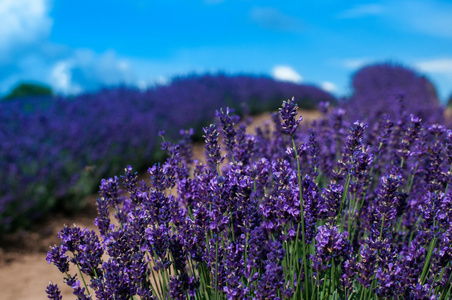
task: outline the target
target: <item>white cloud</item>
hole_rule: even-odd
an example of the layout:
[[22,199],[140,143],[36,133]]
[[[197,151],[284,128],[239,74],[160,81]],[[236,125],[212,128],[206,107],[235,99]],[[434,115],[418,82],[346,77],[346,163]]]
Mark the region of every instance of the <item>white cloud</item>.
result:
[[169,79],[163,76],[158,76],[156,80],[156,83],[160,85],[167,85],[170,81]]
[[426,60],[415,63],[416,67],[422,71],[426,72],[437,73],[448,74],[452,74],[452,58],[442,58],[438,59]]
[[85,89],[90,90],[102,85],[131,84],[136,81],[132,73],[132,69],[128,61],[118,57],[113,51],[108,51],[102,54],[97,54],[90,50],[84,49],[77,49],[67,56],[64,60],[58,61],[51,67],[50,74],[50,84],[57,92],[65,94],[76,94],[81,92]]
[[381,15],[384,11],[385,10],[383,6],[379,4],[365,4],[363,5],[357,5],[350,9],[344,11],[338,15],[338,18],[359,18],[378,15]]
[[294,17],[285,14],[276,9],[268,7],[256,7],[251,10],[250,15],[251,20],[258,24],[260,26],[266,29],[270,29],[275,30],[284,31],[301,32],[304,26],[301,21]]
[[35,42],[40,39],[47,36],[50,32],[53,23],[48,14],[49,12],[50,0],[0,0],[0,56],[5,56],[16,47],[26,45]]
[[84,91],[79,84],[72,82],[72,75],[71,70],[74,64],[69,61],[58,61],[52,69],[50,74],[51,84],[54,90],[59,93],[64,94],[78,94]]
[[284,65],[278,65],[272,68],[272,75],[276,80],[287,81],[296,83],[300,83],[303,79],[301,75],[295,71],[292,67]]
[[326,91],[332,93],[336,92],[337,91],[337,87],[334,83],[326,81],[321,83],[321,88]]
[[342,60],[341,65],[348,69],[352,69],[352,70],[361,68],[362,67],[370,63],[372,60],[368,58],[357,58],[353,59],[348,59]]
[[51,71],[51,78],[53,85],[53,87],[60,91],[69,92],[71,81],[71,76],[69,63],[64,61],[59,61],[61,62],[57,62]]
[[168,85],[171,81],[171,80],[164,76],[157,76],[156,78],[147,80],[142,79],[138,80],[135,82],[135,86],[144,91],[154,86],[159,85],[157,86]]

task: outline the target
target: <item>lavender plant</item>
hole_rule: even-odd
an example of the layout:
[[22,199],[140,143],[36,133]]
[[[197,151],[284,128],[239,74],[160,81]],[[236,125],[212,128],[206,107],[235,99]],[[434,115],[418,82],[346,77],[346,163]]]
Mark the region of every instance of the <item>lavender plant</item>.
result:
[[[130,166],[125,169],[125,175],[102,181],[97,202],[99,214],[95,222],[99,229],[99,234],[75,226],[62,229],[59,235],[61,242],[48,252],[47,261],[54,264],[64,274],[66,283],[73,288],[78,299],[369,299],[449,299],[451,295],[452,266],[451,223],[452,214],[450,182],[451,170],[451,132],[440,124],[430,124],[415,116],[401,115],[399,120],[386,115],[377,120],[347,121],[345,109],[322,106],[324,115],[307,130],[297,112],[295,100],[284,101],[278,114],[273,115],[274,126],[257,129],[254,135],[245,132],[229,109],[217,111],[219,124],[204,128],[206,162],[190,159],[188,139],[185,130],[179,143],[163,142],[162,147],[168,154],[169,159],[148,169],[149,180],[138,182]],[[49,299],[59,299],[58,288],[50,283],[47,292]]]
[[[364,66],[355,73],[352,78],[353,93],[348,100],[350,105],[355,107],[349,110],[353,118],[369,118],[378,117],[384,114],[388,114],[392,117],[398,117],[401,111],[410,114],[415,114],[423,119],[433,123],[438,122],[444,122],[443,117],[443,110],[440,105],[437,93],[433,84],[427,77],[409,68],[399,64],[393,63],[378,63],[370,65]],[[402,97],[404,101],[402,108],[399,102]]]

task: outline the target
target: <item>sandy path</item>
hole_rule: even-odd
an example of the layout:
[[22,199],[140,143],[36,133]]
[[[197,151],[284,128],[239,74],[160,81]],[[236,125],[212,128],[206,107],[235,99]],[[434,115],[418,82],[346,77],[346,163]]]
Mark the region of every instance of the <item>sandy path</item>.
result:
[[[98,195],[93,195],[87,198],[88,207],[81,214],[72,217],[62,216],[55,216],[51,220],[47,220],[42,224],[37,225],[38,229],[30,232],[22,232],[19,237],[15,237],[11,239],[14,243],[20,246],[10,247],[7,244],[6,250],[0,249],[0,300],[7,299],[34,300],[47,299],[45,289],[49,282],[57,283],[62,291],[63,299],[77,299],[72,293],[72,289],[63,283],[63,276],[55,266],[51,265],[46,262],[46,252],[50,246],[59,243],[56,237],[57,232],[65,225],[71,225],[75,223],[77,226],[95,229],[94,222],[96,211],[95,201]],[[269,114],[265,114],[254,117],[253,122],[249,127],[251,132],[254,127],[260,125],[271,118]],[[304,123],[310,124],[311,121],[320,116],[319,112],[304,111],[300,111],[304,119]],[[202,143],[195,146],[194,151],[196,158],[201,158],[204,152]],[[19,244],[15,239],[21,240]]]

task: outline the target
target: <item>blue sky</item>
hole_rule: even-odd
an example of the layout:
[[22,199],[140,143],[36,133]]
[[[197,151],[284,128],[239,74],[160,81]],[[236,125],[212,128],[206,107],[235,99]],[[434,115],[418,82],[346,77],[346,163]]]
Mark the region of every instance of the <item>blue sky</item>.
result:
[[329,1],[305,1],[287,0],[283,1],[223,0],[158,1],[154,0],[0,0],[0,94],[5,94],[18,82],[28,80],[48,83],[60,94],[73,94],[97,89],[102,86],[125,84],[146,88],[156,83],[166,83],[172,76],[192,73],[215,72],[264,74],[283,80],[315,84],[338,95],[345,95],[350,92],[350,78],[355,71],[365,64],[388,61],[399,62],[424,74],[433,81],[443,101],[452,93],[452,2],[435,0]]

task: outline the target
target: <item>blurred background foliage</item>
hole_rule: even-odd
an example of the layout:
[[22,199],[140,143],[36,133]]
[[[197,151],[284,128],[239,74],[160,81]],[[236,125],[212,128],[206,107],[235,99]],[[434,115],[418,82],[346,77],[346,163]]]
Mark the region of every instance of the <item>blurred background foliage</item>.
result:
[[27,82],[22,82],[12,89],[12,91],[2,99],[4,100],[8,100],[21,97],[25,97],[46,96],[53,96],[54,93],[50,87],[41,83]]

